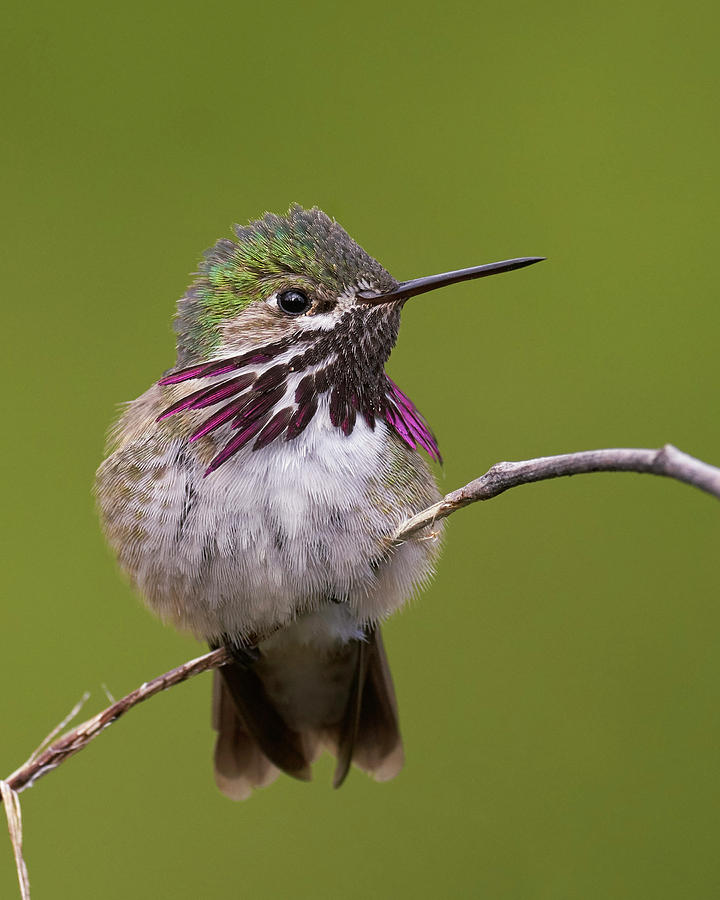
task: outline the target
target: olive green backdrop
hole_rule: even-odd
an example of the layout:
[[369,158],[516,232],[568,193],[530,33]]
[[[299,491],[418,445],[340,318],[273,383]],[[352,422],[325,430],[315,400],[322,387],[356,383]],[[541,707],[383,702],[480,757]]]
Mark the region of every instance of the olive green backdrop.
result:
[[[432,422],[447,460],[439,480],[450,491],[500,460],[615,445],[655,447],[666,441],[719,464],[717,8],[708,3],[282,3],[71,3],[17,4],[0,34],[3,94],[0,146],[4,394],[0,775],[12,771],[88,688],[88,715],[106,704],[103,683],[116,697],[203,649],[151,619],[118,573],[97,527],[90,487],[116,403],[139,395],[174,359],[171,315],[202,250],[239,222],[296,202],[324,207],[400,279],[517,255],[546,254],[548,263],[504,277],[456,287],[409,303],[390,371]],[[309,786],[285,778],[240,806],[221,798],[211,781],[210,678],[203,676],[139,708],[78,756],[23,795],[27,857],[36,898],[436,898],[711,898],[720,891],[720,684],[717,501],[687,486],[643,475],[594,475],[520,489],[454,516],[434,586],[385,629],[401,706],[408,765],[396,782],[378,785],[357,772],[335,793],[326,759]],[[17,892],[9,843],[0,840],[0,897]]]

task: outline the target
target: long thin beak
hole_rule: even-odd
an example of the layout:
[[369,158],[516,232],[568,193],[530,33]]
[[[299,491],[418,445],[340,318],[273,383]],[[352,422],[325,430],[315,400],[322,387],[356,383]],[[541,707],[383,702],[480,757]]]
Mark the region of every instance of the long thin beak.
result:
[[543,261],[545,257],[522,257],[453,271],[419,278],[402,282],[393,291],[380,295],[367,291],[360,292],[355,296],[360,300],[372,305],[390,303],[402,300],[449,285],[518,269]]

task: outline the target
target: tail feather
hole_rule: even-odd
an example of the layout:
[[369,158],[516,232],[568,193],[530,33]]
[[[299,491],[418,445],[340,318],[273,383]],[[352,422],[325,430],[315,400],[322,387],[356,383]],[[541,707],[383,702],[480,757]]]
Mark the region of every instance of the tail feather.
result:
[[216,783],[221,792],[231,799],[237,801],[247,799],[254,789],[266,786],[276,779],[280,773],[280,769],[273,765],[257,743],[243,726],[229,692],[219,672],[215,672],[213,686],[213,727],[218,733],[214,755],[214,770]]
[[[244,669],[237,665],[226,666],[215,673],[214,726],[218,733],[215,751],[215,776],[219,789],[231,799],[245,799],[253,789],[271,783],[281,771],[304,780],[310,779],[310,765],[321,742],[338,757],[333,782],[336,788],[343,783],[353,762],[381,782],[394,777],[402,767],[404,759],[398,721],[396,698],[379,628],[372,628],[364,640],[352,641],[325,663],[320,655],[315,664],[291,666],[285,675],[293,690],[277,692],[278,663],[269,659],[256,668]],[[341,672],[346,672],[336,689],[340,694],[328,699],[327,718],[318,720],[318,701],[329,684],[334,686]],[[318,654],[316,647],[304,646],[302,654]],[[272,695],[267,691],[261,673],[273,689]],[[308,689],[304,710],[302,700],[305,684]],[[306,681],[314,673],[321,683]],[[287,706],[288,697],[294,697],[292,707]]]
[[[374,628],[367,637],[367,642],[361,645],[356,672],[357,696],[351,695],[351,701],[348,705],[347,732],[343,732],[339,743],[338,760],[333,781],[334,787],[339,787],[347,775],[351,762],[370,774],[378,781],[390,780],[400,772],[404,763],[404,755],[398,720],[397,702],[387,659],[379,628]],[[355,720],[350,728],[349,723],[351,712]]]
[[356,658],[351,686],[344,717],[338,729],[336,734],[329,734],[330,744],[337,757],[337,762],[333,778],[333,787],[337,788],[341,786],[349,772],[358,738],[365,684],[367,676],[368,656],[368,644],[361,641],[353,642],[352,649]]
[[259,748],[275,766],[288,774],[301,780],[311,780],[310,762],[306,755],[301,735],[288,727],[267,696],[263,683],[255,671],[236,664],[221,667],[219,674],[234,706],[239,727],[258,744]]

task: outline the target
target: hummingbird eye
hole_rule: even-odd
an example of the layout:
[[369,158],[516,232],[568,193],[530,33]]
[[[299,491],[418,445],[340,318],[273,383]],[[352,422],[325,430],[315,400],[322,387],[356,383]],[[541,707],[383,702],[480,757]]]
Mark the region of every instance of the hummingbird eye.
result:
[[296,289],[290,289],[277,294],[277,305],[286,315],[295,316],[300,315],[308,310],[311,305],[311,301],[303,291]]

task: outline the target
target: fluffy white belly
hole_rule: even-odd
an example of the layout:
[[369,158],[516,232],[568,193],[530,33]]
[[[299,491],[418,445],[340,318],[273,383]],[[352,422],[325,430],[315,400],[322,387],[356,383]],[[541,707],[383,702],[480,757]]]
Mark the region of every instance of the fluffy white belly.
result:
[[[120,559],[153,609],[162,617],[206,640],[231,636],[253,639],[266,635],[304,615],[342,603],[347,613],[342,619],[346,639],[356,632],[357,625],[389,615],[429,575],[434,548],[426,541],[411,541],[388,558],[382,540],[398,522],[428,503],[427,488],[397,492],[390,470],[386,425],[378,423],[373,431],[361,420],[349,437],[333,426],[327,416],[319,413],[299,437],[289,442],[277,441],[254,453],[249,446],[204,479],[204,466],[184,439],[154,436],[133,452],[140,457],[142,475],[126,505],[104,511],[108,534]],[[140,521],[135,540],[114,540],[114,532],[128,533],[121,520]],[[411,469],[421,466],[426,481],[429,474],[415,453]]]

